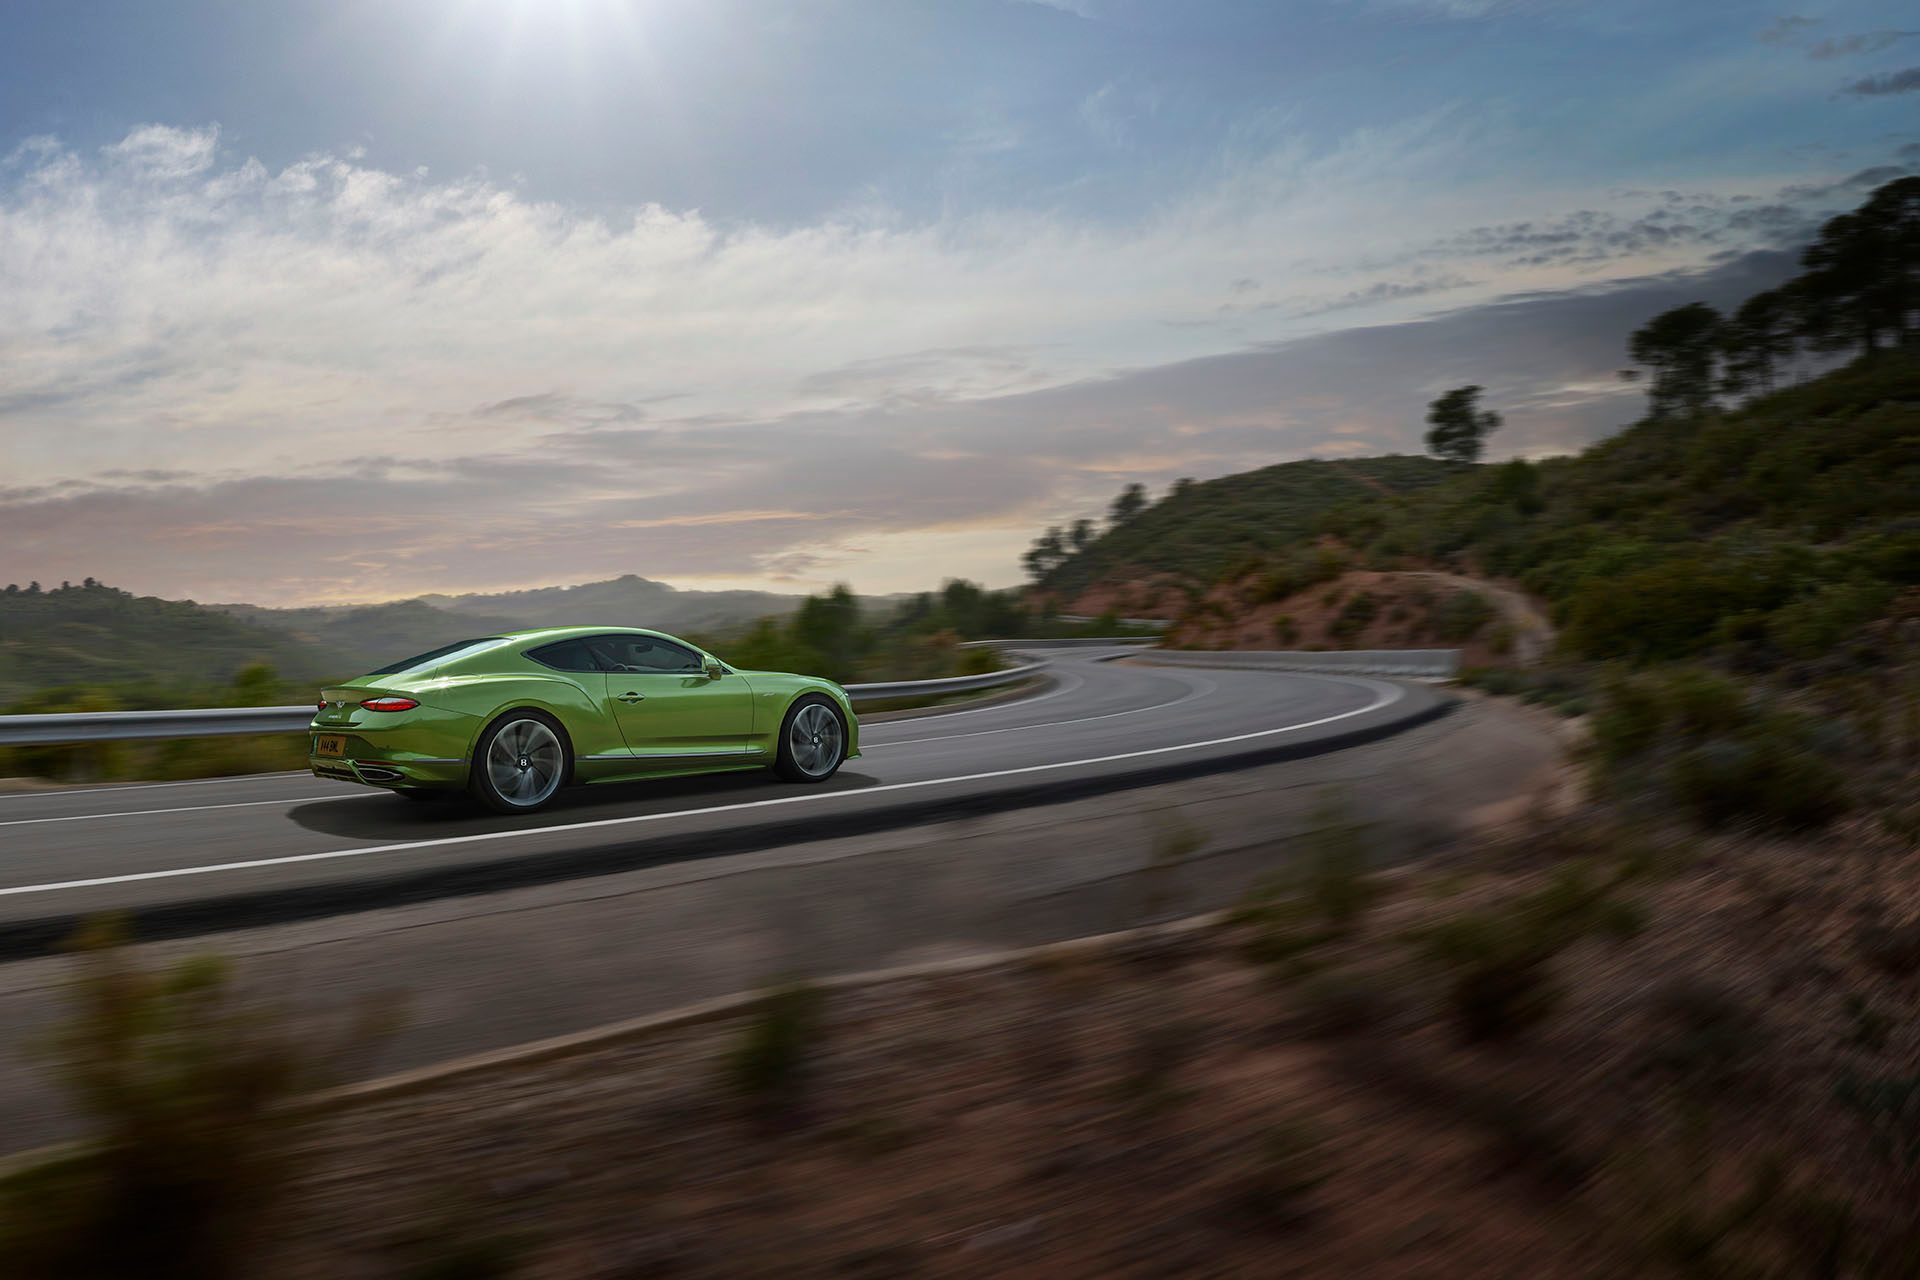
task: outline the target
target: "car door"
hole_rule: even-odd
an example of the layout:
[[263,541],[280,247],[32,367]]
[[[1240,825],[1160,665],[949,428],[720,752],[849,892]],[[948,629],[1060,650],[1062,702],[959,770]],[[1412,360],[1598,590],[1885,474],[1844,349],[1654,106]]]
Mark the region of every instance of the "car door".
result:
[[751,689],[744,677],[730,671],[717,677],[707,674],[702,656],[688,647],[655,635],[618,634],[595,637],[588,642],[606,674],[609,706],[632,753],[668,764],[679,760],[748,752],[753,713]]

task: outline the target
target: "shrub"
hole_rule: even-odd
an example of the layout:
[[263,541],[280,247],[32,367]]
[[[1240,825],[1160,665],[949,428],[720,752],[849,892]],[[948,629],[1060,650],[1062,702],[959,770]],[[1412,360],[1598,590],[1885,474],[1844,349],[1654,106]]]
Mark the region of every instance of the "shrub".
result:
[[1809,746],[1803,724],[1786,717],[1776,717],[1736,737],[1714,739],[1683,752],[1675,759],[1671,774],[1673,792],[1681,804],[1704,826],[1723,826],[1745,821],[1792,830],[1820,827],[1846,811],[1849,804],[1844,775]]
[[1650,1003],[1655,1022],[1648,1048],[1649,1065],[1674,1074],[1696,1086],[1717,1089],[1730,1086],[1761,1047],[1764,1032],[1757,1011],[1735,991],[1720,984],[1682,976],[1669,980],[1655,991]]
[[275,1208],[297,1169],[293,1131],[301,1123],[296,1100],[339,1077],[339,1064],[383,1033],[389,1017],[370,1005],[339,1039],[313,1043],[298,1037],[283,1014],[243,999],[227,966],[216,958],[190,959],[163,973],[136,969],[113,927],[95,926],[77,944],[80,973],[72,989],[72,1013],[50,1043],[58,1078],[93,1134],[80,1153],[16,1176],[0,1187],[0,1253],[23,1274],[83,1278],[137,1276],[208,1280],[251,1274]]
[[1496,611],[1483,596],[1471,591],[1459,591],[1446,596],[1433,611],[1431,616],[1433,629],[1438,638],[1447,643],[1462,643],[1479,634],[1496,616]]
[[817,987],[806,983],[787,983],[766,991],[742,1039],[728,1059],[727,1074],[731,1084],[761,1118],[771,1120],[791,1117],[798,1109],[804,1095],[807,1074],[816,1043],[821,1038],[824,995]]
[[1903,1078],[1843,1078],[1835,1089],[1836,1099],[1851,1110],[1867,1127],[1873,1147],[1879,1156],[1904,1171],[1920,1170],[1920,1075]]
[[1851,803],[1844,774],[1828,757],[1820,724],[1809,717],[1756,704],[1736,682],[1710,672],[1679,670],[1617,678],[1609,685],[1593,723],[1594,757],[1605,779],[1614,784],[1635,780],[1709,828],[1747,823],[1792,830],[1818,827],[1847,811]]
[[1370,625],[1378,614],[1378,599],[1369,592],[1361,590],[1348,600],[1329,627],[1329,633],[1344,643],[1353,640]]
[[1301,1124],[1281,1124],[1259,1134],[1243,1166],[1228,1178],[1222,1207],[1231,1223],[1263,1229],[1284,1229],[1298,1226],[1312,1215],[1314,1195],[1327,1180],[1324,1140]]
[[1334,935],[1344,935],[1352,930],[1379,895],[1379,885],[1369,871],[1369,852],[1364,828],[1352,821],[1338,797],[1322,796],[1310,818],[1314,825],[1306,841],[1300,888]]
[[1386,1021],[1394,1007],[1390,989],[1380,974],[1348,969],[1310,975],[1301,984],[1297,996],[1301,1029],[1310,1036],[1342,1036],[1372,1029]]
[[1629,873],[1621,872],[1596,883],[1579,863],[1559,870],[1544,887],[1492,906],[1470,910],[1415,932],[1414,939],[1427,957],[1449,971],[1447,999],[1458,1028],[1468,1040],[1500,1039],[1523,1032],[1544,1020],[1556,1005],[1559,993],[1551,964],[1563,950],[1590,935],[1628,936],[1640,926],[1636,909],[1613,894]]

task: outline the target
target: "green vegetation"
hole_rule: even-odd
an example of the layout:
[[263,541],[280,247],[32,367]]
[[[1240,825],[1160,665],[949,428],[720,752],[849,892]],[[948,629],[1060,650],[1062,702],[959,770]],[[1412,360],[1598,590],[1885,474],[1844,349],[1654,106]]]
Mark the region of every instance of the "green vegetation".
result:
[[[0,776],[29,776],[65,781],[164,780],[304,769],[307,762],[305,737],[278,734],[194,739],[0,748]],[[47,714],[151,709],[297,705],[311,702],[313,684],[285,682],[270,666],[255,664],[242,668],[228,685],[160,682],[122,686],[58,686],[0,708],[5,714]]]
[[1429,451],[1437,457],[1450,462],[1473,463],[1478,461],[1484,449],[1486,438],[1500,427],[1502,420],[1498,413],[1478,408],[1478,400],[1482,387],[1470,385],[1448,391],[1430,403],[1427,418],[1430,428],[1426,440]]
[[290,675],[315,679],[333,672],[328,654],[292,636],[194,603],[138,596],[88,580],[46,591],[36,582],[23,587],[11,583],[0,594],[0,704],[63,687],[112,688],[124,705],[167,705],[137,702],[139,691],[159,687],[175,692],[231,682],[245,669],[264,663]]
[[81,938],[71,1017],[46,1049],[75,1110],[92,1125],[92,1140],[66,1157],[19,1172],[0,1184],[0,1252],[12,1274],[74,1278],[142,1276],[211,1280],[257,1274],[258,1252],[269,1239],[271,1216],[296,1173],[297,1099],[336,1078],[338,1064],[376,1039],[391,1019],[371,1011],[335,1043],[303,1038],[280,1012],[248,1002],[225,965],[214,958],[189,959],[164,972],[146,972],[133,965],[113,928],[98,927]]
[[726,1061],[726,1076],[733,1089],[763,1122],[791,1122],[802,1107],[810,1065],[823,1033],[824,992],[809,983],[789,983],[767,990],[741,1040]]
[[1041,588],[1069,595],[1096,583],[1154,573],[1169,573],[1201,586],[1219,580],[1252,557],[1264,558],[1306,549],[1337,511],[1392,503],[1396,496],[1410,495],[1441,483],[1454,473],[1447,465],[1429,458],[1402,456],[1337,462],[1315,461],[1292,462],[1214,480],[1177,486],[1168,496],[1110,527],[1077,555],[1043,535],[1025,561]]
[[1593,754],[1598,778],[1615,794],[1653,798],[1709,827],[1748,823],[1791,830],[1819,827],[1850,808],[1850,789],[1837,761],[1849,754],[1845,735],[1728,677],[1698,670],[1676,669],[1617,677],[1607,688],[1594,720]]
[[1294,864],[1259,881],[1233,910],[1234,920],[1253,929],[1245,949],[1249,959],[1275,967],[1285,977],[1302,977],[1317,968],[1313,953],[1325,945],[1352,936],[1379,896],[1379,885],[1371,869],[1372,856],[1365,827],[1353,820],[1337,792],[1321,795],[1310,818],[1311,827],[1300,839]]
[[1629,936],[1639,928],[1638,912],[1616,893],[1631,875],[1626,869],[1601,878],[1577,862],[1561,868],[1544,888],[1492,905],[1463,912],[1422,929],[1416,939],[1427,957],[1449,973],[1447,999],[1456,1027],[1469,1041],[1511,1037],[1537,1025],[1552,1011],[1560,994],[1552,963],[1565,950],[1590,935]]
[[1061,624],[1029,610],[1015,591],[989,591],[972,582],[957,579],[946,582],[939,592],[920,593],[883,608],[866,608],[845,584],[822,595],[808,597],[786,618],[764,617],[742,633],[688,637],[746,669],[779,670],[826,677],[844,683],[941,678],[997,670],[1001,665],[1000,655],[989,649],[961,649],[962,642],[982,639],[1125,635],[1134,631],[1109,617],[1082,624]]

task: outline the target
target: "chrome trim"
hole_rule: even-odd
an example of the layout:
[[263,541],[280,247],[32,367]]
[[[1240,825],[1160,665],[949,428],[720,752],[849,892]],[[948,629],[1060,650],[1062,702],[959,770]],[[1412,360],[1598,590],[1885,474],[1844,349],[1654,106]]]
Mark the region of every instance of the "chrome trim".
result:
[[578,757],[578,762],[634,761],[639,762],[682,759],[764,755],[764,749],[756,747],[660,753],[644,755],[630,753],[614,753]]

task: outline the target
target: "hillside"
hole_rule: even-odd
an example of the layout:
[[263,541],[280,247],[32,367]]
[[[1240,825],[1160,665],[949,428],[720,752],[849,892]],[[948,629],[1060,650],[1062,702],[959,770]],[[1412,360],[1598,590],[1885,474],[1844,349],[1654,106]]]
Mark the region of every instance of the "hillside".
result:
[[619,626],[642,626],[682,633],[726,632],[763,617],[790,614],[804,597],[752,591],[686,591],[632,575],[580,585],[488,594],[431,595],[380,604],[273,609],[244,603],[209,606],[255,625],[283,631],[357,669],[478,634],[552,624],[559,620]]
[[713,591],[685,590],[630,574],[614,579],[576,585],[487,594],[429,595],[412,602],[462,615],[514,619],[520,626],[543,625],[561,617],[593,624],[640,626],[673,631],[709,631],[729,628],[764,617],[789,614],[801,604],[801,596],[747,590]]
[[1451,474],[1448,465],[1424,457],[1390,456],[1339,462],[1313,460],[1287,463],[1180,487],[1162,501],[1105,533],[1079,554],[1071,556],[1040,581],[1039,588],[1068,599],[1099,583],[1165,574],[1209,584],[1249,557],[1279,552],[1311,537],[1324,513],[1345,503],[1379,500],[1421,492],[1445,480]]
[[299,642],[325,654],[343,670],[360,670],[465,638],[529,625],[517,619],[476,614],[460,614],[431,606],[417,599],[376,605],[277,609],[246,605],[221,605],[212,607],[259,627],[288,634]]
[[144,691],[176,691],[229,685],[240,671],[256,662],[269,664],[284,678],[316,680],[339,673],[326,652],[283,631],[258,625],[197,603],[139,596],[96,583],[44,591],[10,589],[0,595],[0,703],[10,702],[44,689],[67,685],[117,685],[137,699]]
[[[1908,349],[1881,352],[1791,389],[1755,398],[1738,409],[1641,421],[1575,457],[1458,468],[1406,458],[1290,463],[1191,487],[1149,508],[1058,567],[1038,584],[1069,599],[1114,598],[1151,573],[1184,586],[1176,611],[1236,596],[1213,588],[1265,575],[1264,603],[1352,570],[1439,570],[1514,581],[1547,604],[1569,655],[1591,658],[1672,659],[1713,651],[1749,668],[1830,658],[1920,577],[1920,357]],[[1360,491],[1348,471],[1391,481],[1392,494]]]

